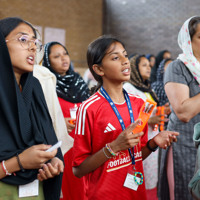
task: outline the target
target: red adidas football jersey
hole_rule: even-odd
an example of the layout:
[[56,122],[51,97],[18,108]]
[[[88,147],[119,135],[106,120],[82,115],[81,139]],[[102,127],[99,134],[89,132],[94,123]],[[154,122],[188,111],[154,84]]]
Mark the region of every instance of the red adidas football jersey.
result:
[[[95,153],[104,147],[106,143],[109,143],[116,139],[122,131],[122,129],[117,117],[106,99],[98,92],[79,106],[76,126],[75,130],[74,153],[73,166],[78,166],[89,156]],[[87,176],[88,180],[88,189],[87,194],[89,200],[108,200],[112,199],[119,200],[146,199],[145,183],[144,183],[138,187],[137,191],[127,188],[123,186],[127,175],[128,171],[132,169],[131,159],[127,150],[121,151],[119,155],[107,161],[101,166]],[[143,173],[143,169],[141,147],[145,146],[147,141],[147,125],[144,130],[144,134],[141,138],[141,146],[137,145],[134,149],[135,163],[136,171]],[[131,121],[126,101],[122,104],[115,104],[123,120],[126,127],[130,126]],[[130,99],[132,106],[135,121],[138,117],[140,109],[144,102],[141,98],[129,94]]]

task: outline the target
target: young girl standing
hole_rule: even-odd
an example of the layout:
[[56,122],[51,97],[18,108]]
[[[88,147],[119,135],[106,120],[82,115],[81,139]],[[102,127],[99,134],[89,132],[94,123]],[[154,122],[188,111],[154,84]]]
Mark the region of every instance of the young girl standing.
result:
[[59,200],[60,196],[63,167],[63,158],[60,149],[49,152],[45,152],[49,147],[57,142],[57,138],[55,134],[42,89],[38,80],[34,78],[32,73],[37,52],[41,51],[42,47],[41,43],[37,38],[36,30],[31,24],[19,18],[12,17],[0,20],[0,98],[0,132],[1,136],[0,145],[0,199],[19,199],[28,200],[32,199],[37,200]]
[[118,39],[108,36],[102,36],[89,45],[87,55],[88,65],[93,75],[99,84],[99,90],[79,107],[75,133],[73,171],[78,178],[83,176],[87,179],[88,187],[87,194],[89,200],[112,199],[118,200],[125,199],[146,199],[145,185],[143,179],[143,169],[142,160],[146,158],[154,149],[158,147],[165,148],[175,141],[178,133],[166,131],[162,132],[147,142],[147,125],[142,132],[131,135],[132,131],[140,121],[138,120],[134,123],[138,116],[141,107],[144,103],[142,99],[128,94],[123,89],[123,82],[129,80],[130,76],[130,65],[127,53],[123,45]]

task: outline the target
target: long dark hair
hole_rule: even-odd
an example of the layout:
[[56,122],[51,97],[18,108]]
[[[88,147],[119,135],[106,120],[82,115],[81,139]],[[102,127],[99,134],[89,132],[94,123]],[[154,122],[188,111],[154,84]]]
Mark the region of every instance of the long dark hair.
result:
[[189,25],[188,29],[189,27],[189,32],[191,40],[192,40],[193,37],[196,32],[197,28],[197,25],[200,24],[200,17],[198,16],[194,17],[190,20],[188,27]]
[[30,23],[18,17],[7,17],[9,18],[5,18],[1,20],[0,21],[0,28],[2,33],[4,37],[4,38],[13,30],[21,23],[24,23],[30,26],[32,29],[34,33],[35,37],[37,37],[36,30]]
[[109,35],[103,35],[98,38],[91,43],[89,44],[87,52],[87,60],[88,66],[91,72],[95,79],[98,83],[98,85],[92,88],[92,93],[96,92],[102,85],[103,83],[102,77],[96,74],[94,70],[93,71],[93,66],[94,64],[101,65],[102,63],[102,61],[108,50],[112,44],[117,42],[121,43],[124,48],[125,48],[125,45],[118,39],[113,36]]
[[135,64],[136,68],[138,71],[140,77],[144,84],[147,85],[149,84],[149,80],[144,80],[141,75],[139,68],[139,64],[140,64],[142,58],[146,58],[147,59],[145,55],[139,55],[136,59]]

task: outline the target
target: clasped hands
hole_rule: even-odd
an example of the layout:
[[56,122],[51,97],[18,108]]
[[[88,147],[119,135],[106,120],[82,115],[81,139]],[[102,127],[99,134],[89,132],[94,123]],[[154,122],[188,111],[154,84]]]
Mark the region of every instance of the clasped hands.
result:
[[[55,157],[57,153],[57,149],[51,152],[46,152],[47,149],[51,147],[51,145],[39,144],[40,145],[35,145],[29,148],[24,151],[19,155],[20,159],[21,162],[24,169],[39,169],[38,172],[37,178],[41,181],[51,178],[52,178],[58,175],[62,172],[64,171],[64,167],[63,160],[62,162],[59,158]],[[47,161],[51,160],[50,161],[50,162]]]

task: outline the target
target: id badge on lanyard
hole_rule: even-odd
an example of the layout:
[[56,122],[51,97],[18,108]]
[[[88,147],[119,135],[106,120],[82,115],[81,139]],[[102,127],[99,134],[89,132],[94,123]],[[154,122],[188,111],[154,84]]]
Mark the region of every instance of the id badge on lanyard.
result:
[[28,184],[24,185],[20,185],[19,188],[19,198],[25,197],[38,196],[39,194],[39,180],[37,179],[32,182]]
[[[137,172],[135,166],[134,148],[133,146],[132,151],[132,153],[130,148],[128,149],[130,157],[131,157],[132,165],[133,166],[131,170],[128,171],[124,184],[124,187],[131,188],[129,189],[137,190],[138,186],[142,184],[143,182],[143,175],[141,172]],[[102,86],[100,89],[101,94],[102,94],[109,103],[117,117],[120,124],[122,128],[122,130],[125,130],[126,128],[123,120],[121,116],[114,103],[106,91]],[[127,104],[131,120],[131,123],[135,123],[134,122],[133,112],[131,104],[130,99],[127,92],[123,89],[124,96]]]

